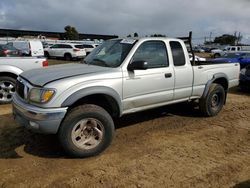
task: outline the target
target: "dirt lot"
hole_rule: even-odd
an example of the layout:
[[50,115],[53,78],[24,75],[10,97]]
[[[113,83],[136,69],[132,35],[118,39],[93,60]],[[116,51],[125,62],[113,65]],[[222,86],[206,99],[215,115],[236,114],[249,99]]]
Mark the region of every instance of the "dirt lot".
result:
[[[201,117],[197,109],[193,109],[191,105],[183,104],[175,105],[128,116],[116,121],[117,131],[112,145],[103,153],[99,156],[85,159],[70,159],[63,152],[55,136],[49,136],[34,134],[17,125],[11,117],[11,105],[0,105],[0,187],[126,187],[250,187],[250,93],[243,93],[236,89],[229,93],[227,104],[223,110],[218,116],[211,118]],[[50,64],[69,63],[65,61],[50,60]]]

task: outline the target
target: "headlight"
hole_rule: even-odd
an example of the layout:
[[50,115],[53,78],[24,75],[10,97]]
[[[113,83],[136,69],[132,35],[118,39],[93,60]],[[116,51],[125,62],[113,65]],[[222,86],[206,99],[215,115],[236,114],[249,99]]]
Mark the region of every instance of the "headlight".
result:
[[40,103],[45,103],[49,101],[54,95],[55,94],[55,90],[53,89],[36,88],[35,88],[32,88],[30,92],[29,93],[29,100],[33,102]]
[[240,74],[245,75],[246,71],[246,68],[242,68],[244,69],[241,69]]

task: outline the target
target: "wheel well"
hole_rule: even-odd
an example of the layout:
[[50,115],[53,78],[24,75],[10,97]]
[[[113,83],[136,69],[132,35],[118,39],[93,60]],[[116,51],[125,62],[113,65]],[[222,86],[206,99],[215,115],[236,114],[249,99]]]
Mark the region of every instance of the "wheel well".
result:
[[6,72],[0,72],[0,76],[5,76],[10,77],[15,79],[19,76],[17,75],[12,73]]
[[68,52],[67,51],[64,55],[64,58],[67,54],[68,55],[71,57],[73,56]]
[[86,96],[78,100],[72,104],[69,108],[71,109],[77,106],[85,104],[94,104],[99,106],[103,108],[113,117],[119,117],[120,115],[120,109],[118,104],[116,100],[112,97],[108,95],[104,94],[96,94],[92,95]]
[[220,84],[224,89],[226,93],[228,89],[228,82],[226,78],[216,78],[218,79],[214,80],[213,84],[214,83]]

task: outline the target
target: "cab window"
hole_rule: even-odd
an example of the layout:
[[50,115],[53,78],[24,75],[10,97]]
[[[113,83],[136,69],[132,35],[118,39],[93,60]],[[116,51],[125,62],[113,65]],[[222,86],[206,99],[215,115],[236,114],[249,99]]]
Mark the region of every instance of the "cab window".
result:
[[144,61],[148,63],[148,68],[155,68],[166,67],[169,65],[168,60],[168,58],[165,43],[161,41],[146,41],[139,46],[134,55],[132,59],[134,61]]

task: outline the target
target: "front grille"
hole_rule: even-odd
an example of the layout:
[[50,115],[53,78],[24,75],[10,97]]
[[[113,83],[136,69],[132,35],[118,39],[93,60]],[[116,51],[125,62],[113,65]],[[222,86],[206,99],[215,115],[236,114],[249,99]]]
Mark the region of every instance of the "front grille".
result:
[[24,99],[24,92],[25,86],[21,81],[17,80],[16,83],[16,91],[19,96]]

